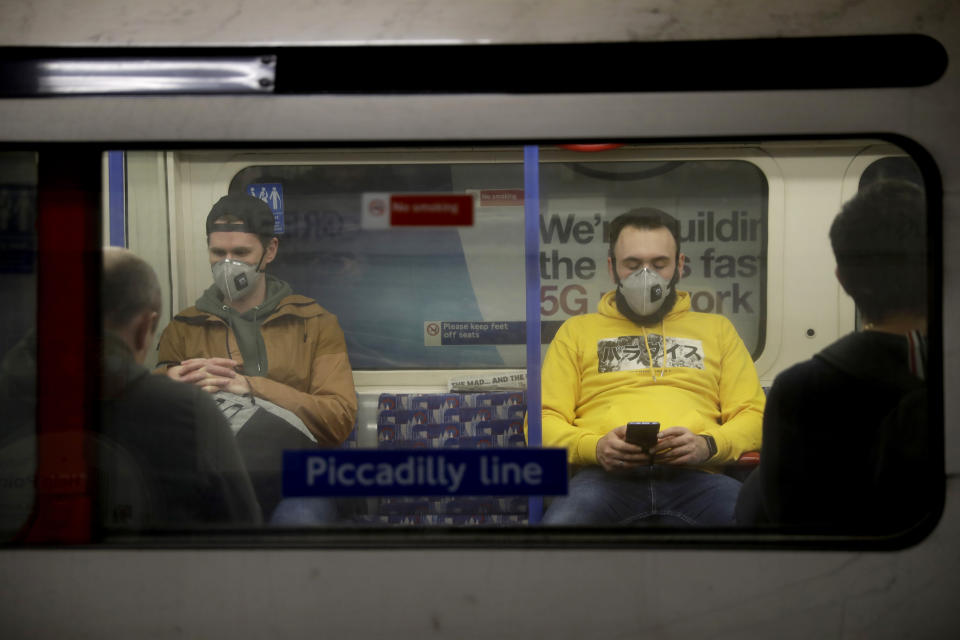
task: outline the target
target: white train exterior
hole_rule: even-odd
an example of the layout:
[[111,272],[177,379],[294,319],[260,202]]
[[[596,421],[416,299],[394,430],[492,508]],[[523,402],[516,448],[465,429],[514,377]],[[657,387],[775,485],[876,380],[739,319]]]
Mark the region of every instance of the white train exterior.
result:
[[[340,637],[700,637],[950,637],[960,628],[956,597],[960,592],[960,405],[954,392],[960,375],[960,285],[960,68],[960,5],[953,2],[771,2],[467,1],[278,3],[260,6],[240,1],[168,2],[35,3],[7,0],[0,8],[0,43],[4,46],[164,46],[341,45],[345,46],[666,41],[917,33],[933,37],[944,47],[951,62],[939,81],[920,87],[627,93],[207,96],[12,98],[0,100],[0,144],[126,142],[163,149],[185,143],[213,149],[273,146],[277,158],[293,144],[314,163],[323,157],[299,146],[314,140],[322,150],[354,143],[397,145],[406,162],[434,143],[518,144],[533,140],[642,140],[663,158],[744,157],[765,168],[770,190],[766,333],[767,347],[757,366],[764,385],[789,364],[804,359],[853,327],[853,305],[839,290],[805,290],[809,282],[831,282],[833,266],[825,236],[831,217],[856,188],[856,178],[871,159],[901,153],[889,140],[898,135],[924,148],[938,169],[943,191],[943,335],[946,504],[937,528],[918,545],[900,551],[784,550],[771,540],[768,548],[614,547],[529,548],[498,542],[462,548],[315,548],[308,537],[275,549],[249,539],[227,548],[114,549],[0,549],[3,582],[0,612],[7,637],[230,637],[330,635]],[[169,170],[177,199],[157,214],[185,227],[228,181],[223,165],[249,163],[230,151],[141,155],[146,171]],[[130,246],[143,253],[183,257],[166,293],[175,307],[195,298],[202,248],[184,231],[179,246],[155,246],[144,227]],[[445,373],[403,376],[409,389],[436,390]],[[382,388],[388,372],[356,373],[360,395]],[[485,69],[469,73],[536,73],[536,69]],[[644,70],[623,64],[624,75]],[[818,181],[816,191],[796,188]]]

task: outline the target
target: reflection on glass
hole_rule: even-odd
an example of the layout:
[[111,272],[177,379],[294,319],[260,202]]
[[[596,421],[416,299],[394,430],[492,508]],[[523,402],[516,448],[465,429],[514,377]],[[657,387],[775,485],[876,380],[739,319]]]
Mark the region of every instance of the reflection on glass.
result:
[[37,177],[36,158],[34,153],[0,152],[0,295],[5,303],[0,317],[0,381],[0,540],[10,540],[26,522],[33,504],[36,461],[35,413],[36,403],[36,260],[36,219]]
[[[768,309],[768,268],[785,271],[783,255],[768,256],[768,245],[787,254],[808,253],[828,262],[830,245],[799,221],[790,199],[816,188],[784,172],[776,188],[789,207],[771,200],[759,153],[694,151],[643,158],[643,149],[622,149],[610,158],[543,153],[540,162],[539,291],[524,279],[524,168],[520,149],[496,151],[380,150],[364,155],[298,151],[295,159],[277,152],[138,152],[127,156],[128,245],[154,268],[163,299],[155,336],[129,342],[124,324],[105,322],[105,379],[120,398],[152,368],[156,395],[106,407],[98,441],[101,520],[108,534],[168,529],[208,531],[256,524],[273,533],[291,527],[528,526],[528,497],[520,492],[457,493],[465,484],[459,453],[526,452],[525,295],[539,295],[545,360],[542,375],[544,446],[563,450],[572,470],[569,495],[547,500],[546,523],[732,529],[737,525],[814,525],[827,532],[836,519],[736,512],[763,479],[762,504],[790,505],[777,456],[808,467],[813,456],[792,457],[804,443],[766,447],[791,428],[764,418],[765,398],[754,360],[770,360],[763,383],[825,347],[784,335],[788,316],[815,302],[777,295],[787,309]],[[918,469],[930,450],[920,439],[901,451],[885,431],[870,441],[869,489],[900,496],[885,469]],[[330,495],[297,493],[284,484],[284,450],[319,452],[297,471],[315,482],[352,488]],[[818,387],[796,393],[802,405],[775,413],[844,415],[829,392]],[[502,455],[484,458],[483,479],[537,479],[537,471]],[[864,183],[915,170],[895,157],[865,171]],[[409,479],[417,489],[390,496],[377,487]],[[768,228],[776,223],[805,237],[776,240]],[[789,394],[778,381],[769,400],[777,408]],[[831,279],[817,286],[836,299],[839,285]],[[172,157],[180,164],[178,172],[156,170]],[[776,273],[775,285],[808,274]],[[851,395],[854,382],[837,379],[836,387]],[[185,193],[167,206],[157,194]],[[835,212],[813,215],[825,229]],[[885,320],[865,311],[874,332]],[[760,466],[741,491],[741,482],[759,458]],[[917,470],[920,483],[936,481]],[[840,192],[840,177],[828,187]]]

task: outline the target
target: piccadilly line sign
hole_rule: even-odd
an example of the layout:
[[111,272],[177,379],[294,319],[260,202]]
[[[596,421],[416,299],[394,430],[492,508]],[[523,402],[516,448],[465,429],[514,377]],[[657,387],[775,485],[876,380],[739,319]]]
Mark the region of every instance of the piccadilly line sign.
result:
[[484,496],[563,495],[567,494],[567,478],[566,451],[562,449],[489,449],[472,450],[447,449],[341,450],[309,450],[283,451],[283,496],[288,497],[319,496]]

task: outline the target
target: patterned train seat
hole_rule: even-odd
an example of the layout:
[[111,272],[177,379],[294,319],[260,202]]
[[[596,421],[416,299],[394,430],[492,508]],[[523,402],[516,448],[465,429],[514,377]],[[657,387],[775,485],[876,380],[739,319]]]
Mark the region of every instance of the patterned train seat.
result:
[[[524,391],[488,393],[404,394],[381,394],[378,400],[377,433],[378,449],[461,448],[526,447],[523,431],[523,420],[526,408]],[[482,497],[399,497],[381,498],[375,514],[369,518],[375,523],[422,526],[497,525],[523,524],[527,522],[527,499],[523,497]]]

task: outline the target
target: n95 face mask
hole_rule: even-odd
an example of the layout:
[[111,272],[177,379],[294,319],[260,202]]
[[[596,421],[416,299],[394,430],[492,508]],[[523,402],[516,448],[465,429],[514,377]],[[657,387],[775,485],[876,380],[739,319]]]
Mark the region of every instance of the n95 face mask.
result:
[[647,316],[659,310],[670,292],[671,283],[662,277],[656,272],[645,267],[632,273],[621,281],[619,286],[622,294],[631,309],[640,316]]
[[257,266],[230,259],[224,259],[212,265],[213,281],[228,302],[242,299],[251,293],[262,276],[262,272],[258,271]]

